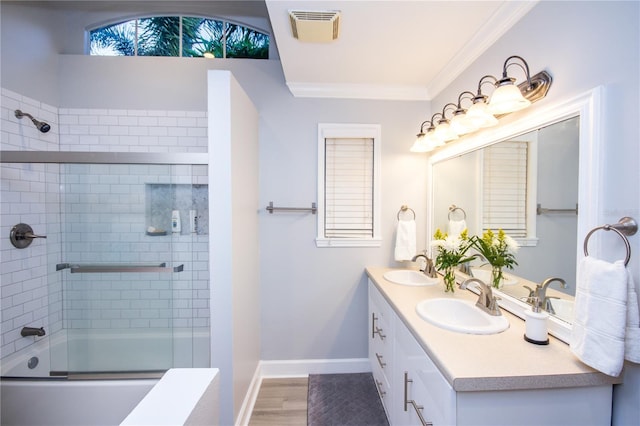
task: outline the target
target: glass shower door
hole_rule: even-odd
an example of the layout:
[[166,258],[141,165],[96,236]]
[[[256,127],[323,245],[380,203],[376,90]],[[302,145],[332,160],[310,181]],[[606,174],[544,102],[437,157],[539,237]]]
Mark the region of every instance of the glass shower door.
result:
[[52,371],[66,374],[85,373],[109,373],[165,371],[170,368],[200,366],[202,356],[194,351],[196,332],[208,327],[208,321],[199,320],[208,306],[208,281],[200,274],[208,254],[207,234],[208,200],[206,178],[201,176],[203,166],[155,164],[60,164],[60,225],[61,259],[56,268],[62,276],[58,293],[52,292],[52,306],[57,300],[59,325],[65,343],[51,345]]

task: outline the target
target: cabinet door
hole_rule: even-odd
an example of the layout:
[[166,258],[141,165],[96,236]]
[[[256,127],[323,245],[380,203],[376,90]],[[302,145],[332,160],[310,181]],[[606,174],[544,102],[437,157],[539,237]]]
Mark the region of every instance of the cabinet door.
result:
[[423,425],[427,424],[435,426],[452,425],[456,424],[455,393],[444,377],[401,321],[397,321],[395,332],[396,342],[394,384],[393,393],[399,396],[396,401],[401,411],[397,425]]
[[390,380],[393,363],[393,343],[392,328],[394,315],[392,309],[372,283],[369,283],[369,325],[368,329],[369,353],[369,358],[375,383],[386,411],[388,418],[391,418],[390,406],[391,390]]

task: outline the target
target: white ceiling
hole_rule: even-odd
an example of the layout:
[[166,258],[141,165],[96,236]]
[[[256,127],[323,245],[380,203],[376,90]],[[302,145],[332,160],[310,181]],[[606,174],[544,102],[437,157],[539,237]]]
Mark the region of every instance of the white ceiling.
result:
[[[430,100],[446,87],[488,48],[536,4],[539,0],[492,0],[488,1],[428,0],[214,0],[84,0],[80,1],[30,1],[23,4],[64,10],[67,13],[111,12],[142,13],[166,12],[193,13],[215,16],[256,18],[271,28],[288,88],[297,97],[319,97],[406,100]],[[288,10],[321,11],[340,11],[340,33],[337,40],[327,43],[301,42],[292,36]]]
[[[431,100],[535,5],[536,1],[433,1],[429,0],[309,1],[265,0],[287,85],[293,94],[300,97],[322,97],[407,100]],[[292,37],[288,10],[321,11],[340,11],[340,33],[338,39],[327,43],[302,42]]]

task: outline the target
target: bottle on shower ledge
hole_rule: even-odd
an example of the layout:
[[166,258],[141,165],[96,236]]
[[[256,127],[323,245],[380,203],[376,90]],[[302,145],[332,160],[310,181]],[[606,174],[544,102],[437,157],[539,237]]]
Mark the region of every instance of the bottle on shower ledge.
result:
[[172,233],[181,233],[181,226],[180,211],[178,210],[173,210],[172,212],[171,221],[171,225]]

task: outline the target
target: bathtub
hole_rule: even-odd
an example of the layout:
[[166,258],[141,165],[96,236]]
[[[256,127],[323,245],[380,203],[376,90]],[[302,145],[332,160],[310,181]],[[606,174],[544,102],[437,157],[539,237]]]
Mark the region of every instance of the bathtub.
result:
[[[143,398],[158,381],[161,374],[156,378],[127,378],[127,371],[165,371],[172,367],[209,367],[209,348],[208,329],[129,329],[125,330],[65,330],[41,337],[29,337],[34,343],[2,359],[0,387],[1,409],[1,425],[60,426],[118,425]],[[65,377],[50,377],[51,372],[68,372],[72,373],[93,372],[118,372],[118,379],[95,380],[91,379],[72,380]]]
[[4,426],[78,426],[119,425],[153,387],[159,379],[117,380],[77,380],[55,379],[1,379],[0,384],[0,394],[1,406],[0,423]]

